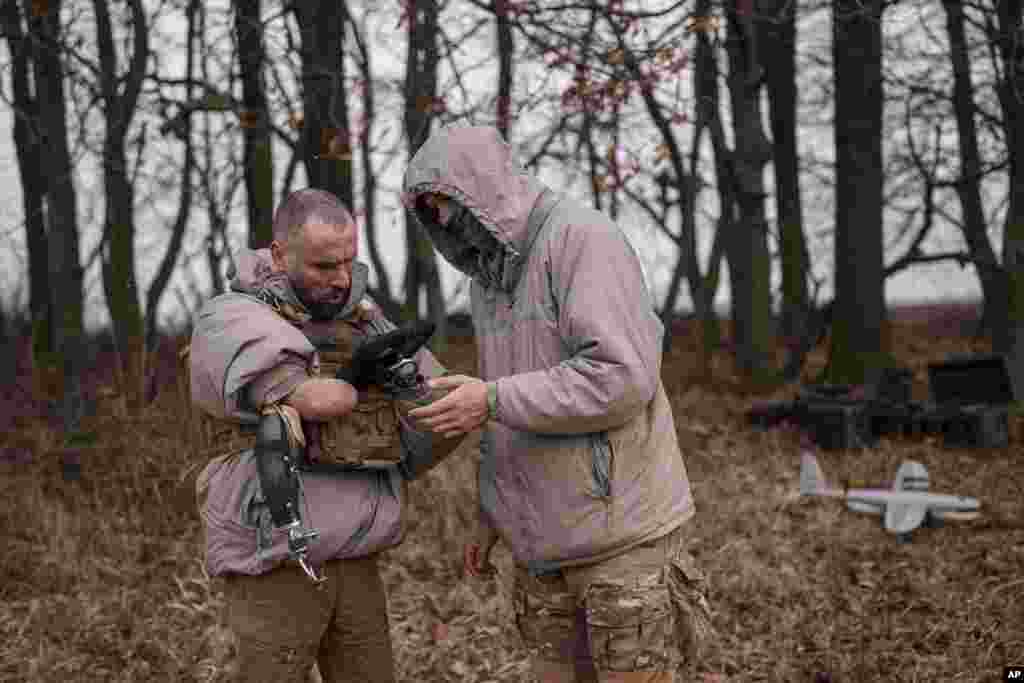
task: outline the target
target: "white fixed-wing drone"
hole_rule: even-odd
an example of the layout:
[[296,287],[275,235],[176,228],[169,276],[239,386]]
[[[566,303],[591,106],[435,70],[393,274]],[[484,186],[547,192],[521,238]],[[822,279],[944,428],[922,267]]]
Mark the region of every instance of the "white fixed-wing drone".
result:
[[812,454],[805,452],[801,456],[800,494],[845,499],[848,508],[852,511],[883,515],[883,523],[886,530],[897,535],[900,541],[908,541],[911,533],[920,526],[938,527],[944,520],[959,521],[974,519],[980,515],[980,502],[974,498],[928,492],[929,483],[927,470],[923,464],[913,461],[904,461],[898,469],[892,489],[851,488],[837,489],[829,486],[816,459]]

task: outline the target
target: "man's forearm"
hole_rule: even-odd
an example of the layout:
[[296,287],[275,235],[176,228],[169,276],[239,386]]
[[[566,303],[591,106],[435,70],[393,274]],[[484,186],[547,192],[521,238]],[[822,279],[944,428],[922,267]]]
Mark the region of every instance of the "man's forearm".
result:
[[539,433],[583,433],[601,431],[619,426],[636,414],[653,398],[658,386],[657,378],[651,378],[640,368],[623,364],[590,361],[583,362],[575,358],[546,369],[502,377],[493,382],[497,388],[495,398],[496,414],[491,418],[510,428]]
[[355,389],[348,383],[340,380],[327,378],[311,378],[301,383],[284,401],[295,409],[303,419],[311,421],[325,421],[348,414],[357,405],[358,395]]

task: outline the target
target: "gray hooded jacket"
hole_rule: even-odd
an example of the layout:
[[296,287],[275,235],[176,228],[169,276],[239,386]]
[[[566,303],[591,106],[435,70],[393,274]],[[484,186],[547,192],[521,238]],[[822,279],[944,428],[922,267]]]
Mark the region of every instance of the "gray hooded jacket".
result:
[[[673,531],[694,514],[689,482],[677,440],[673,415],[660,376],[663,329],[644,281],[639,260],[620,229],[606,215],[552,191],[525,171],[513,158],[511,151],[495,128],[452,126],[434,133],[415,154],[404,177],[403,203],[416,211],[418,196],[431,191],[448,195],[470,211],[501,247],[500,283],[462,264],[472,277],[471,306],[479,354],[479,375],[497,386],[497,417],[486,425],[481,445],[480,490],[482,514],[510,547],[517,561],[535,572],[598,561]],[[457,249],[444,228],[419,212],[428,233],[445,255]]]

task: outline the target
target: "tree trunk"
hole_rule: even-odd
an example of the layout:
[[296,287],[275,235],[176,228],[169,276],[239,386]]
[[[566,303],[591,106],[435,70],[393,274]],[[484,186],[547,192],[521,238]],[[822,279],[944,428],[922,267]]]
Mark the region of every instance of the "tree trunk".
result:
[[[411,158],[429,136],[437,102],[437,76],[439,53],[437,44],[439,8],[436,0],[424,0],[415,4],[409,17],[408,52],[406,66],[404,124]],[[425,232],[413,215],[406,211],[406,241],[407,261],[405,277],[405,287],[407,318],[416,319],[420,316],[419,301],[421,287],[426,289],[429,318],[437,325],[432,345],[435,351],[442,351],[446,343],[446,314],[436,254]]]
[[735,145],[733,171],[739,222],[732,227],[729,255],[734,337],[736,343],[737,365],[741,375],[757,384],[772,380],[771,287],[771,267],[767,241],[767,224],[765,208],[764,168],[771,157],[771,146],[763,130],[761,104],[761,70],[753,21],[753,0],[738,0],[733,11],[729,13],[729,37],[727,43],[730,67],[729,84]]
[[761,0],[760,4],[765,16],[758,26],[763,63],[765,67],[773,150],[776,215],[782,276],[781,331],[788,340],[797,340],[806,336],[809,305],[807,281],[809,272],[809,256],[803,227],[797,142],[797,92],[795,59],[796,29],[795,5],[783,0]]
[[1006,275],[998,261],[988,234],[981,196],[981,177],[982,167],[977,135],[973,84],[971,79],[968,47],[964,26],[964,12],[962,0],[944,0],[947,30],[950,44],[950,55],[954,77],[953,103],[957,122],[960,159],[960,177],[956,186],[962,212],[962,231],[981,285],[984,299],[983,323],[991,336],[993,348],[999,351],[1008,351],[1009,343],[1007,320],[1008,308]]
[[[211,119],[211,111],[207,108],[201,112],[202,120],[201,141],[202,161],[198,183],[206,205],[206,218],[209,231],[204,241],[205,262],[211,285],[211,297],[225,292],[228,288],[221,271],[222,257],[228,250],[226,235],[226,221],[218,191],[220,181],[215,170],[216,166],[214,158],[214,125]],[[195,9],[198,28],[197,37],[200,41],[199,52],[199,67],[201,83],[210,83],[210,64],[212,48],[204,39],[208,35],[207,26],[209,7],[205,2],[197,2]],[[196,294],[196,287],[192,287],[197,303],[202,304],[202,297]]]
[[242,82],[243,106],[240,118],[244,141],[244,171],[249,223],[249,247],[255,249],[269,246],[272,239],[274,173],[269,112],[265,92],[263,73],[265,54],[263,43],[263,25],[261,19],[261,0],[235,0],[235,28],[238,44],[240,73]]
[[1003,76],[998,88],[1009,161],[1009,202],[1004,225],[1003,263],[1007,278],[1008,295],[1005,350],[1013,359],[1015,391],[1018,399],[1024,396],[1024,303],[1024,131],[1021,123],[1024,118],[1024,46],[1021,39],[1024,25],[1021,0],[997,0],[997,12],[999,27],[999,48],[1001,56]]
[[84,363],[83,269],[80,262],[76,191],[73,178],[74,172],[69,149],[64,88],[60,16],[62,0],[51,0],[42,10],[30,14],[28,25],[31,38],[38,47],[34,64],[34,79],[40,115],[41,143],[42,155],[45,161],[47,189],[47,243],[51,288],[50,293],[52,310],[59,312],[55,327],[54,345],[61,362],[60,410],[66,437],[70,439],[79,429],[84,410],[81,379]]
[[32,65],[32,45],[25,37],[17,0],[4,0],[2,10],[3,31],[6,36],[11,56],[11,74],[14,114],[13,135],[22,191],[22,201],[29,266],[30,306],[32,326],[32,348],[34,363],[42,367],[50,364],[54,350],[55,321],[51,304],[45,217],[43,205],[46,191],[46,181],[42,166],[44,151],[41,145],[41,138],[38,102],[30,84],[30,69]]
[[[168,246],[162,258],[156,274],[146,296],[146,332],[147,348],[152,348],[157,340],[157,332],[159,303],[173,273],[181,251],[192,208],[193,196],[193,172],[196,166],[195,153],[192,137],[193,123],[191,114],[184,116],[180,135],[185,146],[178,209]],[[193,80],[195,72],[195,43],[199,0],[189,0],[186,6],[186,86],[185,101],[191,102],[193,95]]]
[[883,195],[882,112],[883,106],[881,0],[833,0],[833,50],[835,89],[836,198],[835,261],[835,301],[828,377],[836,383],[862,383],[870,371],[884,364],[884,327],[885,317],[883,245]]
[[348,14],[347,4],[343,2],[305,1],[292,4],[301,33],[303,120],[301,142],[309,186],[333,192],[351,211],[353,207],[353,155],[350,134],[344,56],[345,27]]
[[512,93],[514,78],[514,53],[515,45],[511,20],[508,7],[508,0],[495,0],[494,7],[496,19],[497,39],[497,48],[499,65],[498,88],[496,106],[497,127],[504,139],[509,140],[511,121],[511,111]]
[[103,263],[104,287],[118,350],[122,376],[121,392],[130,410],[140,410],[144,403],[145,351],[144,325],[135,269],[134,188],[127,168],[126,139],[135,111],[144,76],[148,50],[147,28],[141,0],[130,0],[128,4],[132,13],[133,52],[122,90],[118,86],[120,78],[108,0],[93,0],[100,62],[100,86],[106,127],[103,148],[103,167],[105,198],[104,234],[109,252]]
[[[735,203],[728,168],[731,156],[725,142],[724,130],[720,116],[719,71],[714,47],[707,32],[698,32],[693,76],[695,97],[696,133],[690,156],[690,175],[678,184],[684,203],[683,219],[684,223],[683,237],[687,242],[685,256],[689,262],[688,277],[690,291],[700,323],[701,343],[701,364],[705,378],[710,380],[712,354],[721,345],[721,327],[714,306],[719,284],[721,265],[726,243],[734,222]],[[721,205],[721,212],[716,226],[707,273],[702,275],[699,267],[696,228],[696,208],[700,179],[699,169],[701,134],[707,129],[713,148],[716,183]],[[710,0],[698,0],[696,16],[710,16],[712,9]]]
[[376,118],[376,106],[373,84],[372,56],[365,39],[365,26],[357,26],[352,21],[353,35],[360,58],[357,60],[361,73],[363,104],[363,123],[359,128],[359,145],[363,179],[363,227],[370,259],[375,271],[377,283],[370,291],[371,296],[382,309],[387,317],[392,320],[401,320],[401,305],[393,296],[387,267],[378,245],[376,215],[377,178],[373,168],[372,153],[372,134]]

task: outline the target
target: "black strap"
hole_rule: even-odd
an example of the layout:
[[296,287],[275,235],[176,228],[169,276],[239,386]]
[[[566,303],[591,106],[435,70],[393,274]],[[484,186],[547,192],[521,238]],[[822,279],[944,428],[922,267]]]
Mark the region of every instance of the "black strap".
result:
[[286,432],[287,427],[282,416],[274,413],[261,416],[254,452],[261,489],[275,527],[286,527],[300,521],[298,476],[293,467],[296,454],[292,454]]

